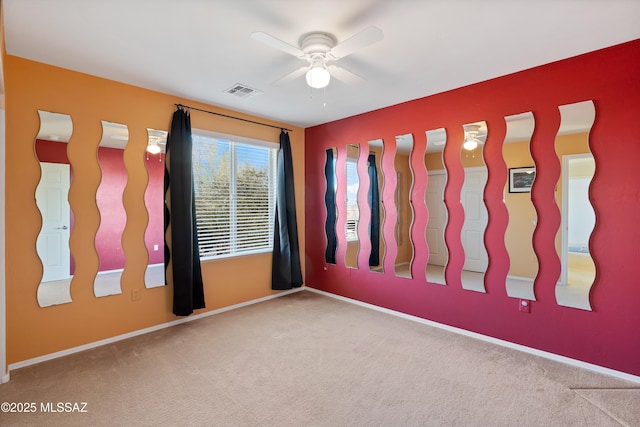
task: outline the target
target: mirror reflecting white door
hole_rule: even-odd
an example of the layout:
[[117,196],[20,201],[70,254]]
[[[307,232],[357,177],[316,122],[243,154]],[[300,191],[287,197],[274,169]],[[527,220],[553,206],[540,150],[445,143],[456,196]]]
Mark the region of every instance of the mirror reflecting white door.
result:
[[64,114],[39,111],[40,127],[35,143],[35,151],[41,167],[41,178],[36,189],[36,202],[42,218],[42,223],[36,244],[37,252],[43,266],[43,276],[37,290],[38,305],[44,307],[71,302],[70,286],[75,267],[69,246],[70,235],[73,227],[73,219],[68,200],[68,194],[71,183],[72,170],[67,154],[67,148],[73,129],[71,116]]
[[425,237],[428,245],[429,255],[426,267],[426,280],[431,283],[446,285],[444,272],[448,259],[448,253],[444,237],[444,232],[447,222],[447,211],[444,201],[444,193],[447,177],[442,157],[447,138],[446,131],[443,127],[435,130],[426,131],[427,145],[425,155],[425,165],[428,175],[428,180],[425,192],[425,201],[428,211],[428,221],[425,233]]
[[484,274],[488,266],[488,255],[484,243],[484,236],[488,221],[488,215],[484,200],[484,190],[487,180],[487,170],[483,156],[483,150],[487,134],[485,121],[464,125],[465,140],[461,152],[461,161],[464,168],[464,181],[461,191],[461,201],[464,212],[464,221],[461,233],[461,238],[465,259],[462,272],[462,285],[463,289],[481,292],[486,292],[484,284]]

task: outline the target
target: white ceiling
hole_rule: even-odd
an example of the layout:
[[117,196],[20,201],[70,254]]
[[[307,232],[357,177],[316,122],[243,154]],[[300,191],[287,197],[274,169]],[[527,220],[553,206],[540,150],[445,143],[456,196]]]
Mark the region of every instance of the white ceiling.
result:
[[[331,121],[485,80],[605,47],[640,38],[640,0],[630,0],[245,0],[3,0],[6,49],[9,54],[291,124],[306,127]],[[347,85],[333,78],[326,90],[310,90],[302,77],[284,85],[274,86],[275,81],[303,65],[304,61],[261,44],[250,37],[251,32],[263,31],[294,45],[298,44],[300,36],[311,31],[328,31],[340,42],[369,26],[376,26],[384,32],[384,40],[340,60],[339,65],[365,78],[366,82],[359,85]],[[259,90],[261,94],[247,98],[239,98],[224,92],[238,82]]]

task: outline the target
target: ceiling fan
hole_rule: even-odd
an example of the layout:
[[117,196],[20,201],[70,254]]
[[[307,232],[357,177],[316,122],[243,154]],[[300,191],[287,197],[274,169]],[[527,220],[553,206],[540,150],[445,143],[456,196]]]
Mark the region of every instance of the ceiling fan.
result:
[[383,39],[383,33],[379,28],[371,26],[336,45],[336,39],[332,34],[324,32],[312,32],[302,36],[298,47],[289,44],[269,34],[262,32],[255,32],[251,34],[252,39],[301,59],[307,60],[308,64],[288,74],[274,83],[278,85],[295,79],[305,74],[307,84],[313,88],[323,88],[328,85],[332,76],[346,83],[353,83],[364,80],[363,78],[343,68],[331,63],[336,61]]
[[475,149],[479,144],[483,144],[486,137],[486,127],[485,129],[479,124],[469,124],[464,126],[464,134],[465,134],[463,146],[465,149],[470,151]]

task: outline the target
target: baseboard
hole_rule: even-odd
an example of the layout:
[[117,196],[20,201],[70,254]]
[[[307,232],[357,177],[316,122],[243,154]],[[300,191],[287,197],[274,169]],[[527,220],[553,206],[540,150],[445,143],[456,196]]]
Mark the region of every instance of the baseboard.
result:
[[10,374],[7,372],[6,374],[1,376],[0,379],[0,384],[6,383],[9,382],[10,378]]
[[112,343],[174,326],[218,314],[244,307],[301,291],[307,288],[302,287],[284,291],[271,295],[252,300],[210,311],[172,321],[120,335],[71,348],[26,360],[10,364],[7,375],[1,378],[2,382],[7,382],[11,371],[17,369],[25,367],[72,354]]
[[427,325],[462,335],[505,347],[551,360],[620,379],[640,384],[640,376],[634,375],[589,363],[533,348],[469,331],[459,328],[443,324],[393,310],[338,295],[306,286],[305,290],[353,304]]
[[526,277],[516,276],[507,275],[507,279],[512,279],[525,282],[529,282],[533,283],[535,280],[536,279]]

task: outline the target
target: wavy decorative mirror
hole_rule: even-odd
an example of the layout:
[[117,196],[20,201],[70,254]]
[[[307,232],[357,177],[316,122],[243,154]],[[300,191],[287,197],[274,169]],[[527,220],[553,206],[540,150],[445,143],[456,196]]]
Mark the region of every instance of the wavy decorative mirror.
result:
[[595,108],[592,100],[568,105],[560,106],[561,122],[555,144],[556,153],[561,162],[562,170],[556,193],[556,202],[561,210],[561,225],[556,238],[556,247],[561,263],[561,275],[556,288],[556,300],[559,305],[586,310],[591,310],[589,294],[596,277],[596,267],[591,255],[589,240],[595,225],[595,213],[589,199],[589,187],[595,172],[595,162],[589,146],[589,133],[595,119]]
[[413,258],[413,243],[411,240],[411,227],[413,220],[413,207],[410,198],[410,193],[413,182],[413,173],[410,162],[410,158],[413,148],[413,136],[409,134],[396,136],[396,154],[394,160],[395,169],[397,177],[397,184],[395,197],[397,216],[397,221],[395,231],[396,241],[398,249],[395,262],[395,273],[397,277],[411,278],[411,265]]
[[330,148],[326,150],[325,173],[325,180],[326,184],[325,195],[325,207],[326,211],[325,232],[326,239],[325,258],[325,262],[329,264],[336,264],[337,241],[336,228],[337,213],[336,198],[337,183],[336,176],[336,156],[337,152],[336,148]]
[[383,144],[382,139],[368,141],[369,152],[367,160],[368,175],[369,179],[368,202],[368,206],[371,211],[369,229],[369,236],[371,243],[371,251],[369,257],[369,267],[371,271],[379,272],[383,272],[383,261],[385,253],[385,244],[382,232],[381,232],[385,214],[382,200],[383,176],[381,166],[381,160],[383,152]]
[[427,186],[425,192],[425,202],[428,212],[428,222],[425,232],[425,236],[429,252],[425,273],[427,282],[446,285],[444,272],[448,259],[448,252],[444,237],[444,233],[447,223],[447,210],[444,201],[444,192],[447,176],[443,161],[443,152],[447,139],[446,130],[442,128],[426,131],[427,143],[424,162],[428,175]]
[[484,236],[488,221],[488,215],[484,200],[484,190],[488,176],[483,154],[483,150],[487,134],[487,124],[483,121],[464,125],[464,141],[461,151],[461,160],[464,170],[464,181],[461,191],[461,201],[464,212],[464,221],[461,233],[461,238],[465,259],[462,272],[462,285],[463,289],[481,292],[486,292],[484,284],[484,274],[488,266],[488,255],[484,243]]
[[510,266],[506,281],[506,290],[509,297],[531,300],[535,300],[534,287],[534,281],[538,271],[538,260],[533,248],[532,238],[537,222],[537,214],[531,199],[531,190],[535,176],[534,162],[530,152],[530,142],[535,126],[534,115],[530,112],[505,117],[506,125],[506,133],[503,148],[503,157],[508,169],[508,179],[504,192],[504,200],[508,213],[508,223],[505,235],[505,245],[509,256]]
[[350,144],[346,148],[347,153],[346,164],[346,179],[347,183],[346,200],[346,215],[345,232],[347,244],[347,248],[345,256],[345,265],[350,268],[358,268],[357,260],[359,251],[358,228],[358,224],[360,215],[357,198],[360,183],[357,170],[357,164],[359,156],[359,146]]
[[42,217],[42,225],[36,241],[37,252],[43,267],[43,276],[37,290],[37,299],[40,307],[47,307],[71,302],[70,284],[74,273],[75,267],[69,246],[70,235],[73,228],[73,218],[68,199],[68,194],[72,178],[72,168],[67,155],[67,148],[73,129],[72,121],[70,115],[48,112],[39,110],[40,128],[34,143],[35,152],[41,168],[41,177],[37,187],[35,196],[37,205]]
[[99,260],[99,270],[94,282],[94,293],[96,297],[121,294],[122,292],[120,282],[125,263],[125,257],[122,247],[122,234],[126,225],[127,218],[123,202],[123,195],[127,180],[127,173],[124,162],[124,151],[129,138],[127,125],[102,121],[102,137],[97,150],[97,156],[101,171],[101,180],[96,195],[96,202],[100,215],[100,223],[95,240],[95,245]]
[[145,273],[145,287],[151,288],[165,285],[164,270],[164,174],[167,132],[153,129],[147,129],[148,137],[148,143],[145,152],[145,165],[148,176],[148,183],[144,193],[145,205],[148,215],[148,222],[145,232],[145,243],[148,253],[148,263]]

